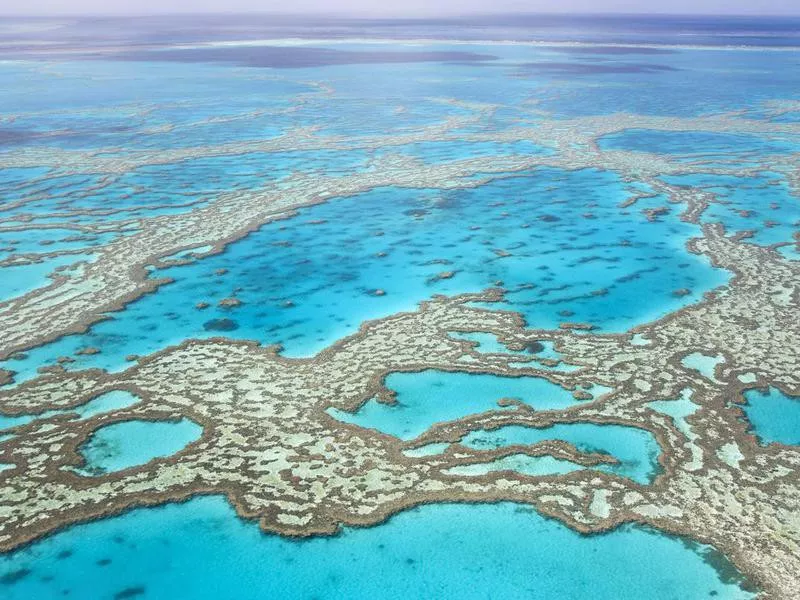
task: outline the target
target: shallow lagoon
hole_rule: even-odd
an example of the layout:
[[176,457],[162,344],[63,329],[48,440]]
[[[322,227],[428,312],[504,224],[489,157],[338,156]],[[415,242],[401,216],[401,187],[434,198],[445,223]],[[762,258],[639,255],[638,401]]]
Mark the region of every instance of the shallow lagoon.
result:
[[661,449],[652,434],[645,430],[619,425],[601,425],[590,423],[564,423],[541,429],[513,426],[504,427],[493,431],[477,431],[469,434],[461,441],[466,446],[485,450],[519,444],[526,445],[533,444],[546,440],[563,440],[570,443],[583,452],[596,452],[613,456],[620,461],[618,465],[600,465],[591,468],[631,478],[639,483],[649,483],[659,471],[658,456]]
[[[619,331],[663,315],[700,299],[703,292],[725,282],[729,276],[686,250],[683,244],[698,232],[696,227],[680,222],[674,213],[650,223],[638,208],[624,211],[617,206],[628,197],[628,190],[614,174],[593,170],[571,172],[544,169],[519,177],[501,179],[475,189],[436,192],[385,188],[302,210],[295,218],[270,224],[228,247],[225,252],[188,265],[158,270],[153,276],[175,278],[175,282],[133,303],[84,335],[70,336],[30,351],[26,360],[8,361],[4,367],[20,372],[19,381],[31,376],[35,368],[89,345],[102,349],[100,354],[79,357],[66,368],[100,367],[115,370],[124,367],[126,354],[144,355],[188,338],[220,335],[282,344],[287,356],[309,356],[356,330],[361,322],[410,309],[435,294],[473,293],[501,284],[508,292],[506,301],[488,307],[520,311],[532,327],[555,328],[565,320],[589,322],[604,330]],[[221,300],[234,295],[243,303],[235,309],[216,306]],[[201,301],[211,305],[203,311],[194,307]],[[691,291],[685,296],[673,294],[682,288]]]
[[44,418],[60,414],[74,413],[82,420],[102,413],[109,412],[131,406],[139,401],[138,397],[124,390],[113,390],[97,396],[84,404],[73,408],[48,411],[44,413],[14,416],[0,415],[0,432],[10,428],[29,423],[37,419]]
[[[434,424],[455,420],[468,415],[491,410],[503,409],[497,403],[502,399],[515,399],[528,404],[538,410],[550,410],[563,409],[577,403],[570,392],[542,378],[532,377],[505,377],[487,374],[451,373],[429,370],[417,373],[392,373],[386,379],[385,386],[396,393],[396,403],[391,406],[371,399],[353,414],[331,408],[329,412],[337,419],[364,427],[378,430],[405,440],[412,439],[423,433]],[[607,388],[593,390],[599,394]]]
[[181,450],[190,443],[199,439],[202,433],[202,427],[186,418],[173,422],[145,421],[134,420],[115,423],[97,429],[79,449],[87,463],[76,472],[85,475],[99,475],[145,464],[153,459],[172,455]]
[[[328,411],[334,418],[363,427],[373,429],[407,440],[416,438],[437,423],[442,423],[489,410],[515,410],[498,404],[500,399],[514,399],[525,403],[537,410],[557,410],[567,408],[579,402],[566,390],[542,378],[530,377],[504,377],[486,374],[448,373],[430,370],[417,373],[393,373],[386,378],[386,386],[396,393],[396,404],[388,405],[371,399],[354,413],[333,409]],[[658,458],[660,449],[654,437],[647,431],[626,426],[585,423],[563,423],[540,429],[509,425],[493,431],[475,431],[464,437],[460,442],[471,449],[486,450],[514,445],[531,445],[546,440],[564,440],[583,452],[595,452],[614,456],[620,463],[591,467],[630,478],[640,483],[649,483],[659,471]],[[584,468],[578,464],[545,456],[514,455],[491,462],[450,469],[451,473],[471,475],[500,470],[513,470],[533,475],[562,474]],[[449,444],[430,444],[407,452],[407,456],[430,456],[444,451]],[[590,392],[596,398],[609,389],[596,385]]]
[[255,523],[236,519],[232,508],[221,497],[206,497],[175,505],[130,511],[122,516],[75,527],[0,558],[0,582],[3,597],[12,600],[64,598],[119,598],[164,599],[188,596],[196,599],[233,597],[243,600],[261,598],[427,598],[456,597],[468,599],[507,598],[545,599],[590,597],[600,600],[695,598],[713,596],[724,599],[753,598],[753,594],[740,589],[735,571],[710,548],[685,542],[648,530],[625,526],[605,535],[584,537],[526,507],[506,503],[490,505],[431,505],[401,513],[380,527],[345,530],[338,536],[297,541],[261,533]]
[[50,283],[50,275],[57,269],[74,265],[79,262],[93,259],[92,255],[65,255],[46,259],[40,262],[2,268],[2,277],[0,277],[0,303],[33,291]]
[[790,396],[771,386],[767,391],[749,390],[745,393],[746,404],[742,406],[755,434],[763,444],[776,443],[795,445],[800,445],[800,397]]

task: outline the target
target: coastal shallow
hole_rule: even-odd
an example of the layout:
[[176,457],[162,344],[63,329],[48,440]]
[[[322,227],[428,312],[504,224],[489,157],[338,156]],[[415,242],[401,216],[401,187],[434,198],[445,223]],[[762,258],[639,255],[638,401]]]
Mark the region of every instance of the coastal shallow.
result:
[[742,578],[711,549],[631,526],[586,539],[562,525],[514,504],[470,505],[430,505],[407,511],[372,529],[346,529],[334,537],[298,541],[260,533],[254,524],[239,521],[223,498],[211,497],[153,509],[138,509],[117,518],[76,527],[0,559],[0,589],[7,600],[73,597],[164,599],[177,597],[220,598],[233,592],[240,599],[275,597],[298,599],[314,597],[367,599],[386,596],[411,598],[451,596],[466,599],[584,597],[612,600],[680,597],[753,598],[753,593],[741,590]]
[[751,424],[752,430],[763,444],[776,443],[800,446],[800,397],[787,395],[775,388],[770,388],[766,390],[750,390],[744,396],[746,403],[743,408],[747,421]]

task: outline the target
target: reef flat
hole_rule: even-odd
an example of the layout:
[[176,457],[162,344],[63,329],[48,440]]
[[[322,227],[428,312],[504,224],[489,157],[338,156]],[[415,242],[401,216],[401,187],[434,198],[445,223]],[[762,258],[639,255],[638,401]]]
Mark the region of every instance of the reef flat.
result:
[[[206,253],[221,250],[225,245],[273,219],[287,218],[297,208],[386,186],[437,189],[477,186],[490,179],[489,173],[512,173],[538,167],[555,167],[567,169],[602,168],[651,185],[655,190],[668,193],[672,202],[683,202],[683,196],[694,196],[691,210],[697,210],[709,201],[704,194],[655,180],[656,176],[698,173],[745,176],[766,168],[785,173],[796,192],[800,183],[800,152],[769,159],[774,162],[743,169],[732,166],[721,168],[671,162],[666,156],[599,149],[596,142],[601,136],[630,129],[673,131],[697,131],[800,135],[800,124],[767,124],[733,116],[685,119],[617,115],[562,121],[538,120],[535,127],[490,134],[449,137],[447,131],[465,126],[464,119],[440,125],[414,135],[346,142],[343,147],[374,150],[423,141],[458,139],[465,141],[529,141],[551,148],[555,154],[539,158],[518,156],[477,158],[430,165],[401,156],[387,155],[361,173],[335,178],[299,174],[268,188],[220,195],[207,206],[176,216],[155,217],[137,223],[137,231],[100,249],[92,262],[40,289],[0,305],[0,327],[5,333],[1,358],[66,334],[80,332],[110,310],[114,310],[165,282],[146,279],[146,267],[165,257],[198,247],[211,247]],[[198,148],[170,157],[161,151],[156,161],[172,162],[201,157],[281,149],[286,152],[304,149],[343,149],[334,141],[319,140],[298,145],[295,133],[265,145],[240,145],[235,149]],[[93,156],[49,151],[46,158],[72,174],[87,168],[107,175],[131,168],[122,162],[100,160],[93,166]],[[16,152],[0,161],[0,167],[15,168],[42,164],[43,156],[31,158]],[[474,119],[487,118],[496,107],[485,107]],[[26,231],[26,226],[15,226],[12,231]],[[159,164],[143,158],[140,164]],[[77,171],[70,165],[80,163]]]
[[[604,80],[573,91],[563,82],[547,80],[533,100],[518,59],[511,76],[486,75],[517,93],[505,103],[486,94],[427,95],[424,118],[407,116],[419,107],[394,106],[371,127],[359,104],[350,114],[352,72],[329,77],[324,67],[309,77],[264,77],[282,93],[274,106],[156,127],[145,108],[117,106],[117,112],[143,119],[151,137],[129,149],[105,143],[30,142],[0,153],[0,185],[8,194],[0,209],[0,270],[48,265],[49,278],[31,270],[0,304],[0,551],[13,553],[69,526],[201,496],[224,496],[242,519],[256,520],[264,532],[298,538],[330,535],[352,527],[378,526],[400,512],[428,504],[518,502],[583,534],[600,534],[632,523],[711,546],[728,558],[760,597],[800,597],[800,450],[783,429],[772,439],[757,425],[780,417],[763,408],[752,424],[747,415],[759,392],[789,411],[800,395],[800,210],[800,126],[797,101],[760,98],[703,114],[661,114],[624,110],[585,115],[583,103],[559,114],[551,102],[621,87]],[[138,323],[178,318],[179,304],[164,294],[218,256],[247,264],[257,252],[302,266],[309,250],[340,261],[315,235],[370,257],[345,268],[332,284],[312,270],[291,299],[268,287],[247,287],[265,273],[216,264],[213,274],[229,291],[185,299],[215,337],[197,336],[189,328],[139,354],[130,330]],[[650,273],[681,285],[664,284],[668,299],[643,314],[642,288],[625,287]],[[394,267],[408,289],[377,287],[382,262],[400,246],[411,249]],[[447,79],[439,64],[416,73],[421,83],[440,75],[450,86],[488,67],[469,64]],[[285,349],[305,334],[327,340],[322,351],[289,356]],[[383,301],[382,308],[323,313],[339,292],[345,305]],[[195,133],[206,127],[236,128],[245,128],[221,143]],[[112,348],[129,351],[123,368],[96,368]],[[404,202],[402,194],[434,199],[380,214],[380,202]],[[29,110],[5,121],[59,118],[60,111]],[[437,247],[421,224],[443,210]],[[259,77],[229,65],[218,69],[249,85]],[[248,125],[262,118],[283,129],[261,136]],[[614,330],[601,316],[620,314],[637,325]],[[552,259],[579,250],[561,270],[534,261]],[[353,320],[337,339],[321,324]],[[319,315],[291,316],[302,303],[319,305]],[[547,207],[542,214],[514,197],[528,194]],[[26,56],[33,70],[69,69]],[[650,249],[633,228],[665,238]],[[561,321],[548,327],[539,306],[558,311]],[[584,319],[574,318],[586,302],[604,306]],[[392,239],[392,246],[357,245],[367,239]],[[611,270],[609,275],[579,269],[587,262]],[[349,209],[318,214],[312,210],[347,204]],[[118,326],[91,338],[101,321]],[[190,132],[179,145],[168,136],[183,129]],[[631,246],[647,250],[627,258],[620,251]],[[473,201],[480,218],[458,206]],[[369,224],[348,230],[348,218]],[[143,315],[132,310],[152,298]],[[469,262],[483,248],[489,258]],[[279,253],[296,242],[297,254]]]
[[[789,349],[800,332],[795,318],[798,296],[798,267],[771,250],[746,245],[725,236],[721,226],[708,226],[692,248],[737,274],[730,285],[709,295],[702,303],[634,331],[650,343],[633,346],[630,336],[525,329],[516,315],[468,307],[468,300],[494,300],[494,296],[442,298],[424,304],[420,310],[364,325],[360,332],[310,360],[282,358],[269,348],[222,340],[194,341],[141,360],[139,365],[113,377],[94,371],[44,377],[2,394],[5,412],[30,413],[78,406],[110,390],[128,390],[142,400],[136,406],[78,421],[61,415],[15,428],[0,458],[16,465],[3,473],[3,499],[10,499],[0,533],[3,546],[8,549],[69,523],[109,515],[129,507],[184,499],[196,494],[224,493],[244,517],[257,518],[264,529],[292,535],[331,533],[341,524],[371,525],[404,508],[426,502],[511,500],[528,503],[584,532],[604,530],[631,519],[714,544],[766,589],[784,598],[794,595],[797,531],[784,526],[798,510],[797,467],[800,454],[794,447],[759,446],[728,403],[744,389],[768,382],[792,395],[800,395],[796,350],[776,355],[774,344]],[[338,422],[324,412],[331,407],[352,411],[376,394],[391,402],[381,382],[388,373],[428,368],[543,377],[570,390],[593,384],[607,385],[612,390],[595,401],[561,411],[534,411],[520,404],[510,411],[492,411],[436,426],[410,442]],[[452,467],[494,460],[510,454],[550,455],[590,466],[597,459],[563,443],[544,442],[527,447],[475,452],[457,443],[467,432],[513,424],[539,427],[568,422],[613,423],[651,430],[661,444],[663,472],[650,487],[598,472],[584,471],[553,477],[532,477],[506,472],[466,478],[443,473]],[[202,437],[176,456],[164,458],[129,473],[108,474],[98,481],[87,481],[62,467],[80,464],[75,448],[97,428],[131,419],[172,420],[187,417],[204,426]],[[450,330],[491,332],[511,346],[542,340],[553,342],[565,361],[580,368],[567,374],[544,369],[508,367],[519,356],[481,355],[469,343],[448,337]],[[687,387],[698,409],[688,420],[693,439],[689,441],[672,420],[646,406],[655,400],[675,400]],[[725,358],[711,379],[682,366],[681,359],[694,352]],[[443,455],[408,459],[402,450],[440,441],[454,443]],[[753,373],[756,380],[746,386],[736,376]]]

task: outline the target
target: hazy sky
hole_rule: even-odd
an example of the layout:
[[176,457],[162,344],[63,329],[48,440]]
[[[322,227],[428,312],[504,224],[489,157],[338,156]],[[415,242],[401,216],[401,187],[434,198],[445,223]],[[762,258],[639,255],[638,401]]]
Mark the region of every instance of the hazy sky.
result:
[[101,14],[134,14],[226,12],[321,13],[337,13],[365,16],[419,16],[514,12],[618,12],[702,14],[800,14],[800,0],[534,0],[293,0],[289,3],[285,0],[0,0],[0,14],[34,15]]

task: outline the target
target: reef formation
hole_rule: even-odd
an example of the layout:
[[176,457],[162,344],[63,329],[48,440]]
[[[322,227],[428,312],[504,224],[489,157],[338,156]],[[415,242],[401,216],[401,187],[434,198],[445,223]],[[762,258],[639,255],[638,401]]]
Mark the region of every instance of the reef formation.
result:
[[[359,331],[309,359],[286,359],[277,347],[220,338],[187,341],[138,360],[124,372],[47,370],[37,378],[0,391],[0,406],[6,415],[49,414],[12,429],[0,448],[0,461],[10,466],[0,473],[0,550],[10,550],[70,524],[115,514],[129,508],[184,500],[197,494],[225,494],[242,517],[258,520],[264,530],[298,536],[334,533],[340,525],[373,525],[406,508],[428,502],[520,501],[585,533],[604,531],[626,522],[642,523],[718,547],[764,594],[778,598],[800,597],[800,448],[779,444],[759,445],[737,406],[747,389],[772,386],[790,395],[800,395],[800,264],[777,251],[786,243],[765,247],[748,243],[747,233],[727,234],[722,224],[705,222],[688,249],[734,274],[728,284],[706,294],[702,301],[620,335],[593,331],[592,325],[566,322],[557,330],[533,330],[519,315],[503,310],[503,286],[457,297],[434,297],[414,310],[363,324]],[[32,149],[1,157],[5,167],[57,164],[63,169],[116,176],[140,165],[201,156],[308,149],[379,150],[427,140],[531,141],[550,150],[541,155],[471,158],[433,165],[392,152],[375,159],[365,171],[336,177],[299,173],[258,190],[230,192],[186,213],[121,222],[137,230],[97,249],[95,260],[56,277],[51,284],[0,305],[1,357],[6,357],[86,327],[168,281],[147,278],[148,268],[190,249],[199,257],[216,252],[270,220],[291,218],[295,209],[384,186],[442,189],[479,186],[485,181],[540,167],[608,169],[666,195],[693,224],[719,199],[710,191],[666,183],[658,176],[701,172],[745,176],[767,165],[678,163],[663,155],[600,148],[600,137],[632,129],[800,136],[800,124],[749,119],[739,113],[686,119],[632,115],[551,119],[532,108],[536,123],[490,134],[461,131],[491,116],[496,106],[466,105],[473,114],[401,136],[331,137],[304,128],[268,142],[202,147],[111,158],[98,153]],[[390,373],[431,370],[543,378],[575,393],[576,404],[562,410],[541,410],[507,399],[494,410],[437,425],[408,441],[336,420],[329,409],[353,412],[373,398],[389,404],[395,401],[384,380]],[[614,459],[557,440],[481,451],[459,443],[470,433],[515,425],[537,428],[576,422],[622,425],[651,431],[660,445],[660,471],[650,485],[589,468]],[[125,470],[89,477],[74,471],[83,464],[79,448],[99,427],[132,420],[175,421],[186,418],[203,426],[202,436],[179,453]],[[550,456],[586,467],[566,474],[533,476],[507,470],[464,476],[453,468],[488,463],[511,455]],[[512,353],[479,353],[475,343],[452,336],[453,332],[491,334],[512,351],[551,341],[567,371]],[[70,410],[114,389],[128,391],[140,399],[136,404],[83,419]],[[769,170],[782,173],[798,197],[800,154],[771,156]],[[654,409],[650,403],[688,397],[698,408],[682,422]],[[717,360],[714,373],[702,373],[684,361],[697,354]],[[434,443],[448,446],[440,453],[409,453]],[[585,392],[595,384],[611,390],[595,399]],[[623,208],[633,209],[640,198],[633,194]],[[474,302],[493,303],[497,308],[477,308]]]

